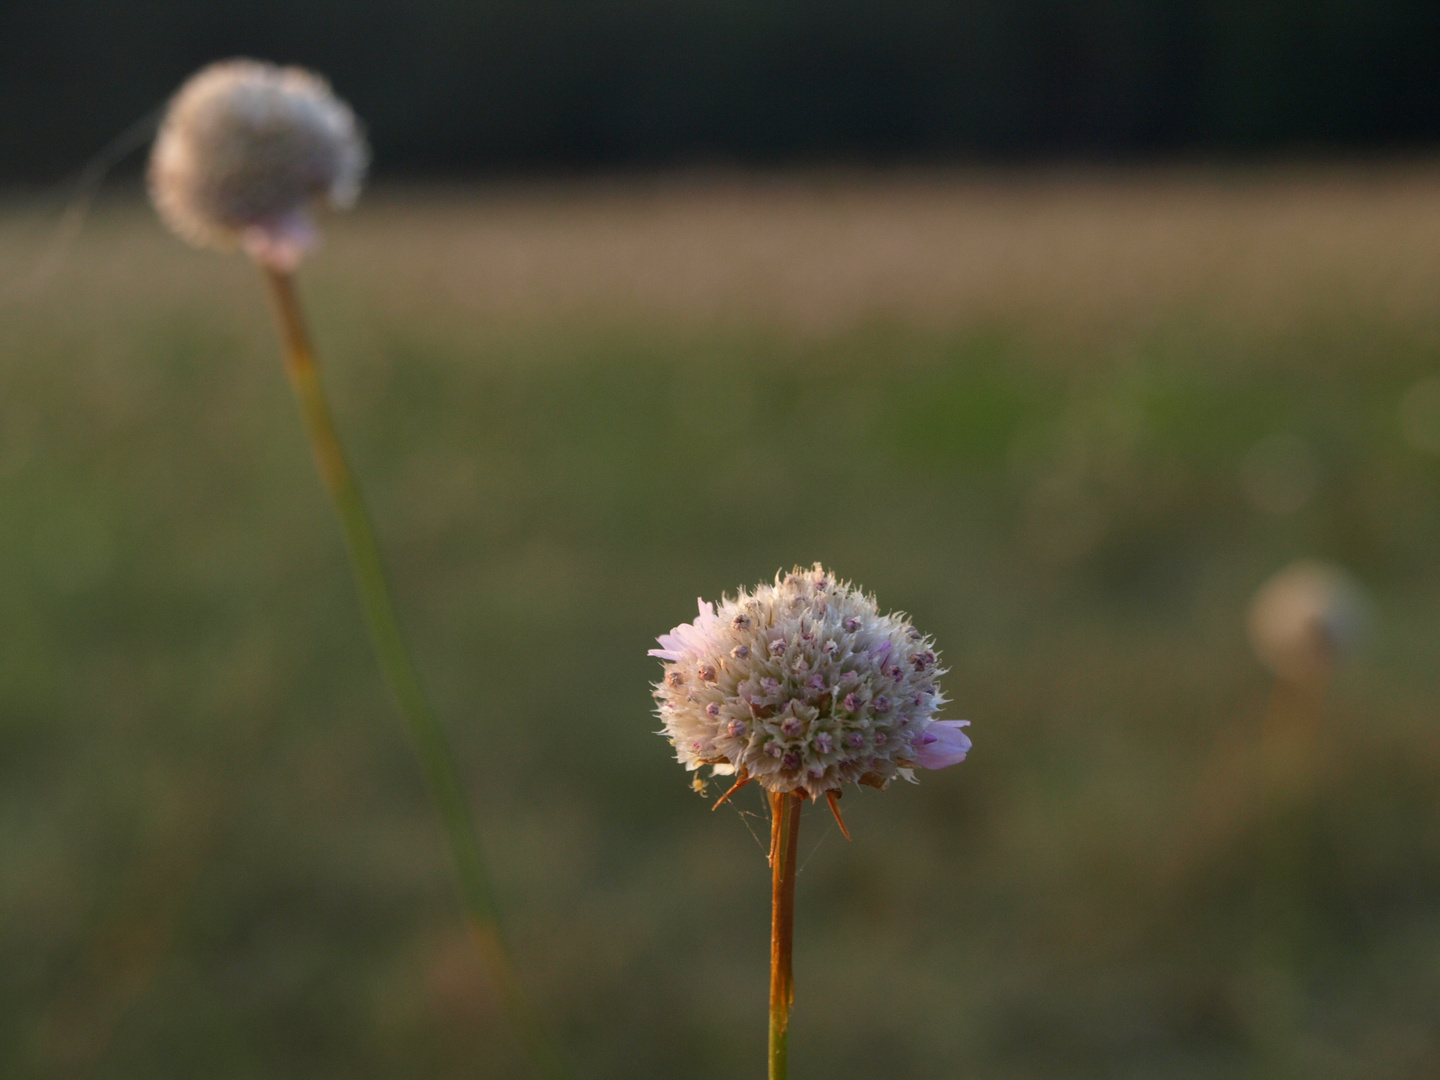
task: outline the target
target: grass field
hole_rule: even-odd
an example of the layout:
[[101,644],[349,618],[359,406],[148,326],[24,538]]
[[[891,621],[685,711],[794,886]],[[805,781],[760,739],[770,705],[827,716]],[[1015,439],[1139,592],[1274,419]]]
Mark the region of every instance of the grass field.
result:
[[[712,815],[654,731],[647,647],[706,599],[818,558],[936,636],[948,666],[949,717],[973,720],[971,760],[922,782],[846,799],[850,844],[819,807],[804,820],[792,1052],[797,1078],[1429,1078],[1440,1065],[1440,412],[1410,391],[1440,373],[1440,166],[1369,168],[668,178],[508,187],[383,190],[328,226],[328,246],[303,275],[337,413],[385,544],[404,623],[459,750],[527,980],[584,1078],[758,1077],[764,1061],[768,891],[758,796]],[[103,203],[53,276],[31,282],[48,233],[19,201],[0,215],[0,1072],[17,1078],[519,1078],[525,1068],[461,930],[440,835],[368,648],[339,542],[282,378],[260,284],[249,265],[183,249],[136,199]],[[1339,672],[1301,770],[1277,780],[1261,736],[1272,687],[1244,640],[1248,597],[1273,571],[1302,555],[1341,562],[1370,592],[1368,642]]]

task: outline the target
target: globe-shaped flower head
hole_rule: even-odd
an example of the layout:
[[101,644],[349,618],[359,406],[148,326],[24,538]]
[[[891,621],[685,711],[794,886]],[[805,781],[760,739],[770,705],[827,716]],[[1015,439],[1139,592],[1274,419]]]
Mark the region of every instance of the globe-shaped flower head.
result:
[[1288,566],[1267,581],[1255,595],[1249,615],[1249,634],[1258,659],[1279,678],[1297,684],[1320,684],[1328,679],[1336,663],[1359,643],[1366,627],[1368,602],[1363,591],[1350,575],[1337,566],[1314,560],[1302,560]]
[[961,721],[937,721],[932,718],[944,701],[937,679],[944,673],[931,642],[899,614],[881,615],[874,599],[816,566],[800,569],[715,606],[700,600],[698,618],[657,639],[662,647],[649,652],[666,663],[662,679],[655,687],[659,715],[680,761],[693,771],[710,764],[714,775],[736,774],[739,782],[755,780],[774,793],[799,792],[814,797],[838,792],[848,782],[882,788],[898,774],[912,780],[914,767],[941,769],[964,759],[970,746]]
[[198,246],[229,250],[239,246],[263,263],[289,271],[317,241],[309,209],[318,200],[343,208],[356,199],[369,156],[359,124],[349,107],[334,95],[325,80],[305,70],[246,60],[215,63],[192,76],[172,98],[153,148],[148,175],[151,196],[162,218],[179,236]]

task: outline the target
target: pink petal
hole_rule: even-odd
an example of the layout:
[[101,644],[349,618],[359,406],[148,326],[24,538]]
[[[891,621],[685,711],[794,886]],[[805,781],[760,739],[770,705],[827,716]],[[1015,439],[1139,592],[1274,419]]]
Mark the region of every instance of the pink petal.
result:
[[712,604],[697,598],[698,617],[692,622],[680,624],[669,633],[660,636],[656,639],[661,648],[649,650],[648,655],[672,662],[680,660],[687,652],[698,656],[705,653],[710,646],[709,630],[719,622]]
[[241,231],[240,241],[244,251],[262,265],[283,272],[293,272],[308,253],[318,246],[319,233],[307,210],[301,207],[272,222],[249,226]]
[[[971,741],[961,729],[968,725],[969,721],[935,721],[930,724],[925,733],[934,739],[922,745],[915,745],[916,763],[923,768],[935,770],[945,768],[963,761],[972,745]],[[921,740],[916,738],[915,743],[920,744]]]

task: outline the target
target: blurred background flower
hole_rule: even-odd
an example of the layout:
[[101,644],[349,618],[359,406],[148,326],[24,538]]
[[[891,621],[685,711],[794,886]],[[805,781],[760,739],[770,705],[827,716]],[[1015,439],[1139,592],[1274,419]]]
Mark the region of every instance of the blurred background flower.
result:
[[356,199],[368,156],[359,125],[349,107],[336,98],[322,78],[305,70],[246,60],[215,62],[189,78],[169,103],[151,152],[148,179],[151,198],[167,225],[190,244],[227,250],[240,246],[264,264],[291,271],[319,238],[310,214],[314,203],[346,208]]
[[1259,660],[1278,677],[1295,683],[1327,683],[1337,662],[1358,645],[1366,624],[1366,600],[1358,584],[1340,568],[1315,560],[1302,560],[1284,568],[1262,586],[1252,603],[1249,620],[1250,640]]

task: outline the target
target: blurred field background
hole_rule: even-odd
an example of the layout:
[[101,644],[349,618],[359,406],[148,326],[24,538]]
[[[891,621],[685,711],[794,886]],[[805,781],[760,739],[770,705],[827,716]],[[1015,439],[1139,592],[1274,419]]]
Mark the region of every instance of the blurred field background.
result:
[[[845,800],[853,844],[813,809],[802,827],[793,1044],[798,1078],[1430,1077],[1440,1068],[1440,634],[1440,257],[1440,166],[1382,166],[665,174],[647,179],[382,188],[327,226],[327,246],[302,275],[341,427],[370,500],[420,666],[454,735],[528,980],[583,1078],[759,1076],[764,1055],[768,896],[758,795],[711,815],[654,731],[646,648],[706,598],[818,558],[939,639],[953,717],[974,721],[971,760],[922,781]],[[370,653],[340,545],[282,377],[260,283],[246,262],[190,252],[164,233],[137,196],[103,202],[54,276],[33,283],[50,224],[13,199],[0,214],[0,1002],[0,1074],[36,1078],[521,1077],[526,1070],[462,932],[438,830]],[[1373,629],[1334,684],[1307,769],[1277,784],[1261,738],[1271,686],[1243,636],[1248,597],[1272,572],[1301,555],[1339,561],[1370,591]]]

